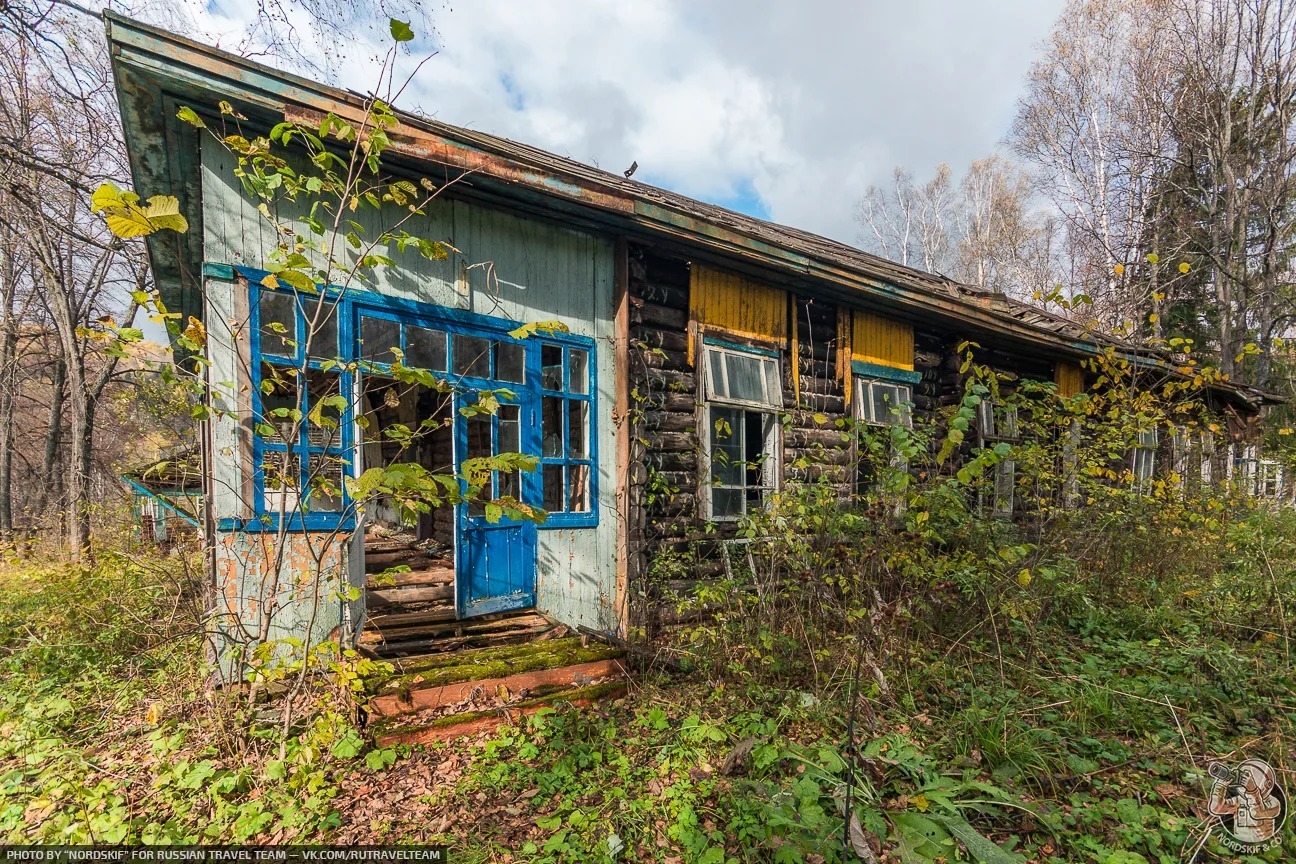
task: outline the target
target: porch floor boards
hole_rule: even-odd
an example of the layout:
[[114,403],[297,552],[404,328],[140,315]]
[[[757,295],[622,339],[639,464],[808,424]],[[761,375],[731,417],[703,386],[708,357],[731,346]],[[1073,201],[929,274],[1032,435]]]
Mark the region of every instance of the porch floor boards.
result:
[[[369,533],[365,540],[366,604],[369,613],[358,643],[361,647],[385,659],[434,654],[521,643],[565,635],[567,630],[529,609],[487,615],[465,620],[456,620],[453,561],[443,556],[428,552],[409,535],[381,536]],[[409,567],[408,571],[388,572],[398,567]]]
[[[455,621],[454,592],[455,571],[452,560],[426,548],[410,534],[381,535],[372,533],[365,536],[366,604],[369,615],[359,641],[361,646],[381,656],[399,656],[422,650],[421,644],[432,634]],[[412,649],[404,643],[418,643]]]

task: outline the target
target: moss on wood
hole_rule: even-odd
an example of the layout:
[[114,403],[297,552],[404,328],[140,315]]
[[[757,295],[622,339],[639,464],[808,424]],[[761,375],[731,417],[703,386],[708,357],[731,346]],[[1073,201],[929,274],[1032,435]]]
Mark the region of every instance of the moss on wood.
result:
[[463,682],[499,678],[521,673],[556,668],[617,658],[623,655],[623,651],[598,642],[582,648],[579,637],[565,638],[453,652],[431,656],[402,664],[402,668],[393,675],[372,677],[366,682],[370,695],[398,694]]

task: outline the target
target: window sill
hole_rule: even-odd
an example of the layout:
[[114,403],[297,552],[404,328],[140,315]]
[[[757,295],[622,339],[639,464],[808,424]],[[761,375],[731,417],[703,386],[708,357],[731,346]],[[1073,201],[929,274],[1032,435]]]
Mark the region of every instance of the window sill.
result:
[[598,527],[599,519],[597,511],[585,513],[551,513],[545,521],[537,524],[538,530],[554,530],[576,528],[593,528]]
[[[283,529],[286,533],[330,532],[334,531],[346,533],[354,531],[356,523],[354,517],[335,513],[320,513],[316,514],[296,514],[287,519]],[[280,518],[276,515],[264,515],[250,518],[227,518],[219,520],[217,524],[217,531],[223,533],[259,533],[276,532],[280,530]]]

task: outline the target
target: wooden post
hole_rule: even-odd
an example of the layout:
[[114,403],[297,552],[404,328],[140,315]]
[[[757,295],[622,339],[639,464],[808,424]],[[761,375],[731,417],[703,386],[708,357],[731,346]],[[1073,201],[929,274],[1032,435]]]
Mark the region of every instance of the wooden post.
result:
[[617,526],[615,602],[619,633],[624,639],[629,637],[630,579],[630,538],[632,505],[630,475],[630,453],[633,430],[630,416],[629,349],[629,283],[628,244],[624,237],[618,237],[614,249],[614,379],[615,393],[613,417],[616,437],[615,457]]

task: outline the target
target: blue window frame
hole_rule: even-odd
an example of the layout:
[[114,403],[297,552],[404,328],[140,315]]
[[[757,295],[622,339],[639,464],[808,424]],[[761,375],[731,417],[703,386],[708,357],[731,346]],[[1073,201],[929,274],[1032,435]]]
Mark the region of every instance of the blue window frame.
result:
[[597,524],[595,417],[595,387],[593,346],[572,345],[554,341],[539,341],[541,470],[542,507],[551,514],[545,524],[560,527]]
[[[323,292],[330,315],[318,319],[307,351],[308,315],[314,317],[317,297],[263,287],[264,270],[206,265],[207,274],[231,279],[236,272],[248,280],[252,338],[251,371],[255,430],[253,438],[255,518],[250,525],[240,520],[222,520],[221,530],[277,527],[279,512],[295,512],[289,530],[325,530],[354,527],[343,477],[354,474],[355,430],[351,408],[333,412],[325,399],[337,394],[353,405],[357,374],[383,374],[398,358],[405,366],[441,372],[462,391],[505,388],[528,395],[533,408],[519,417],[521,452],[540,457],[536,472],[521,478],[522,501],[550,512],[540,530],[597,526],[598,489],[596,345],[591,338],[559,332],[517,340],[508,334],[519,326],[516,322],[350,289],[344,292],[330,286]],[[513,494],[516,478],[502,478],[497,494]],[[330,480],[310,493],[310,482],[327,470]],[[323,403],[324,410],[314,423],[310,413]],[[307,386],[298,388],[296,377],[304,371]]]
[[344,307],[335,295],[303,295],[264,288],[257,282],[250,290],[253,336],[252,371],[254,426],[253,451],[256,522],[273,527],[286,514],[293,529],[328,530],[340,527],[349,504],[343,479],[351,473],[352,433],[350,413],[353,374],[337,359],[350,334]]

